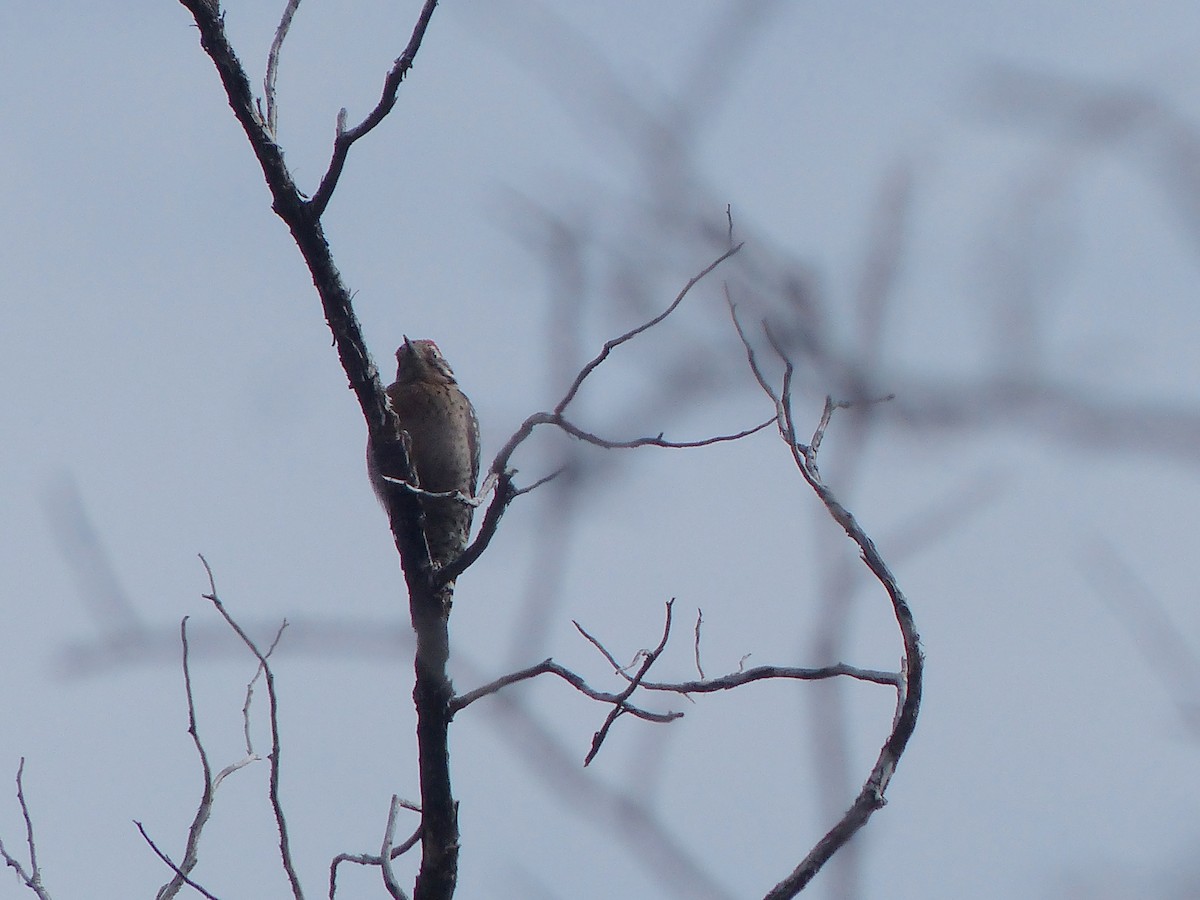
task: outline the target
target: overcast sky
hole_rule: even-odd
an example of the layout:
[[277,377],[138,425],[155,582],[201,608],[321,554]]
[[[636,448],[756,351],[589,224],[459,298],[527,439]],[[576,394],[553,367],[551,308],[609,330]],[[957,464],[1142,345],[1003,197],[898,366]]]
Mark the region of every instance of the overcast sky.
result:
[[[1196,721],[1200,620],[1193,571],[1200,493],[1197,249],[1200,244],[1200,7],[1188,2],[770,3],[460,1],[440,5],[391,118],[354,148],[324,227],[382,370],[403,335],[436,339],[477,407],[489,459],[525,416],[556,401],[578,362],[667,303],[718,252],[727,203],[747,250],[726,271],[749,318],[824,325],[829,347],[897,398],[865,419],[834,417],[821,466],[895,567],[924,639],[928,674],[922,715],[881,810],[858,839],[855,870],[822,872],[808,893],[817,898],[1184,898],[1200,893]],[[204,553],[227,607],[264,639],[287,617],[277,663],[284,745],[282,789],[306,893],[322,897],[334,854],[377,851],[391,793],[417,798],[406,605],[393,547],[363,470],[364,429],[305,271],[183,6],[166,0],[102,4],[7,1],[0,12],[3,327],[0,540],[0,837],[14,854],[25,848],[12,778],[22,757],[45,883],[55,897],[148,897],[169,875],[136,833],[135,819],[177,857],[200,790],[178,663],[178,621],[189,615],[199,721],[215,768],[241,758],[241,706],[254,667],[205,602]],[[459,690],[552,655],[605,688],[619,684],[570,623],[575,618],[625,660],[657,641],[670,597],[681,625],[658,678],[693,678],[691,628],[701,607],[708,675],[756,664],[815,665],[821,628],[844,619],[836,657],[862,667],[896,669],[901,648],[888,607],[769,431],[742,442],[696,451],[582,452],[541,436],[514,460],[526,484],[569,457],[578,476],[517,501],[485,559],[459,582],[451,625]],[[853,799],[890,727],[894,697],[879,685],[773,684],[658,705],[687,713],[666,727],[622,718],[595,764],[580,766],[606,711],[559,683],[526,685],[461,713],[451,735],[463,843],[459,896],[476,898],[757,897],[786,874]],[[747,372],[716,279],[700,284],[673,320],[612,356],[578,399],[579,422],[617,439],[662,432],[681,440],[738,431],[772,415]],[[312,193],[326,164],[339,107],[355,122],[372,107],[420,3],[301,4],[279,68],[280,142],[300,185]],[[196,878],[220,897],[286,897],[260,762],[228,778],[206,833]],[[256,85],[282,4],[228,2],[225,24]],[[817,361],[800,359],[798,409],[812,424],[837,381]],[[381,897],[377,872],[351,870],[338,896]],[[831,698],[849,733],[848,757],[828,759]],[[869,275],[891,260],[880,313]],[[257,749],[266,752],[261,689],[254,697]],[[5,873],[0,898],[32,896]],[[645,815],[613,824],[623,797]]]

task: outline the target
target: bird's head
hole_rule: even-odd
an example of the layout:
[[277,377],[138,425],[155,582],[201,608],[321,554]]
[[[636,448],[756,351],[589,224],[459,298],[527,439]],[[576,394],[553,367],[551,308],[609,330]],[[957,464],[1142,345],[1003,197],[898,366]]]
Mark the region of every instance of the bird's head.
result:
[[396,351],[397,367],[396,381],[400,383],[424,381],[439,381],[445,383],[457,383],[454,374],[434,341],[426,339],[410,340],[406,335],[403,342]]

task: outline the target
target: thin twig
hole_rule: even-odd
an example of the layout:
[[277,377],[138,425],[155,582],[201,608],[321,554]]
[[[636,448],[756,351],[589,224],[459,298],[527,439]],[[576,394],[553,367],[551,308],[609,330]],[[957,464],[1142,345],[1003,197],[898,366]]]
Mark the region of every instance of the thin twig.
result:
[[606,439],[582,429],[557,414],[538,414],[548,416],[542,423],[555,425],[568,434],[586,442],[607,449],[632,449],[649,446],[671,449],[690,449],[710,446],[721,443],[740,440],[763,430],[775,422],[774,416],[757,425],[735,433],[690,441],[667,441],[662,434],[621,441]]
[[[255,685],[261,676],[265,675],[263,665],[260,663],[251,679],[247,682],[244,702],[242,710],[243,724],[243,733],[248,761],[262,759],[254,750],[251,729],[251,708]],[[280,640],[284,630],[289,626],[286,620],[278,626],[274,639],[264,655],[267,659],[271,657]],[[244,760],[242,765],[246,764]]]
[[786,438],[784,434],[786,415],[779,398],[765,375],[758,362],[757,357],[738,317],[736,305],[733,301],[727,283],[723,286],[726,303],[736,332],[746,353],[748,365],[751,371],[763,392],[773,401],[776,408],[776,421],[780,430],[780,434]]
[[612,350],[662,322],[678,308],[693,287],[726,260],[738,252],[744,244],[739,243],[726,251],[689,280],[673,301],[663,312],[644,323],[605,343],[599,353],[582,368],[569,388],[554,410],[555,414],[561,415],[577,394],[584,381],[608,356]]
[[[272,748],[270,754],[269,797],[274,813],[278,830],[281,862],[289,880],[295,900],[303,900],[303,891],[291,857],[286,820],[279,795],[279,782],[281,747],[278,722],[278,706],[273,673],[270,667],[267,657],[228,612],[217,594],[213,572],[204,555],[199,556],[208,576],[211,592],[203,596],[210,601],[225,620],[259,661],[266,682],[268,695],[268,712],[272,741]],[[286,620],[280,627],[268,652],[273,651],[286,625]]]
[[0,839],[0,856],[9,867],[13,868],[23,883],[35,893],[39,900],[52,900],[42,882],[41,873],[36,854],[36,844],[31,816],[23,790],[23,773],[25,758],[20,757],[16,779],[17,798],[24,821],[30,864],[29,872],[25,869],[19,860],[9,854]]
[[516,491],[516,497],[530,492],[552,481],[561,475],[567,470],[567,466],[563,466],[553,472],[541,478],[527,486]]
[[573,625],[581,635],[593,645],[605,658],[616,672],[623,673],[627,667],[622,666],[613,655],[597,638],[592,635],[576,620],[572,620]]
[[518,494],[513,482],[512,473],[506,471],[498,474],[493,499],[486,511],[480,530],[475,539],[456,560],[433,573],[432,578],[434,587],[438,588],[454,580],[480,557],[490,543],[496,532],[501,518],[508,506]]
[[481,492],[479,496],[472,497],[461,491],[457,490],[438,492],[423,489],[404,479],[385,475],[378,476],[382,481],[396,486],[415,496],[427,499],[438,499],[453,500],[465,506],[476,508],[481,505],[485,493]]
[[694,629],[694,658],[697,671],[701,680],[705,680],[705,675],[701,663],[701,653],[700,649],[701,637],[701,628],[703,619],[702,610],[698,608],[696,621]]
[[666,613],[663,633],[658,646],[647,654],[637,674],[630,681],[629,685],[618,697],[600,729],[594,735],[591,747],[584,761],[585,768],[594,759],[612,725],[621,714],[626,711],[625,702],[635,691],[648,671],[661,655],[669,639],[674,599],[666,602]]
[[183,860],[175,870],[175,876],[160,888],[155,900],[167,900],[177,895],[198,861],[198,845],[202,831],[211,814],[215,787],[207,754],[199,735],[190,670],[190,648],[187,631],[188,616],[184,616],[180,624],[180,636],[182,651],[182,663],[188,718],[188,732],[191,737],[201,764],[203,784],[202,795],[188,833]]
[[25,826],[31,869],[34,880],[40,884],[40,867],[37,860],[35,839],[31,815],[23,790],[23,773],[25,758],[21,757],[19,763],[16,781],[18,800]]
[[254,755],[250,713],[255,683],[262,673],[262,668],[260,664],[246,686],[242,714],[243,738],[247,756]]
[[176,873],[176,877],[180,879],[209,900],[218,900],[220,899],[208,891],[185,874],[155,843],[149,836],[141,822],[135,820],[134,823],[143,838],[157,856]]
[[690,441],[669,441],[662,434],[622,441],[606,439],[580,428],[567,420],[558,412],[539,412],[529,416],[501,450],[493,464],[493,474],[499,472],[496,494],[488,509],[476,540],[457,560],[436,573],[435,584],[445,584],[455,579],[480,556],[492,538],[500,519],[508,505],[516,497],[529,492],[561,474],[561,469],[520,490],[514,487],[512,480],[513,470],[506,469],[509,458],[519,445],[524,442],[538,425],[553,425],[570,435],[593,445],[608,449],[632,449],[649,446],[671,449],[692,449],[743,439],[768,427],[774,422],[774,418],[739,432]]
[[[539,412],[530,415],[506,443],[493,462],[493,468],[506,467],[512,454],[532,433],[538,425],[551,425],[582,441],[606,449],[633,449],[650,446],[668,449],[694,449],[743,439],[768,427],[777,420],[772,418],[752,427],[737,432],[688,441],[674,441],[665,439],[664,433],[627,440],[616,440],[608,439],[587,431],[569,421],[559,412]],[[530,486],[516,491],[516,496],[525,493],[561,474],[561,469]]]
[[280,50],[290,28],[292,20],[301,0],[289,0],[282,16],[269,51],[264,83],[265,126],[273,139],[277,137],[277,112],[276,83]]

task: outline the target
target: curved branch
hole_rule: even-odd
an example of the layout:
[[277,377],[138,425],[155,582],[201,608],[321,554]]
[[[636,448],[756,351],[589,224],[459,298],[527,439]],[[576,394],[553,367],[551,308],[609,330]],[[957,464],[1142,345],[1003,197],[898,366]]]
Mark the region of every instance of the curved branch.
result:
[[393,900],[408,900],[407,896],[398,883],[392,866],[394,833],[397,815],[400,804],[399,796],[392,794],[384,836],[379,856],[381,872],[385,886]]
[[765,900],[787,900],[800,892],[824,865],[885,803],[886,788],[915,728],[923,688],[923,654],[911,609],[889,568],[870,538],[821,478],[816,462],[817,451],[834,410],[846,406],[827,398],[820,422],[808,446],[799,441],[792,405],[791,389],[794,366],[769,328],[764,325],[769,343],[785,366],[781,390],[777,392],[762,372],[753,349],[738,319],[735,307],[726,289],[726,299],[735,328],[746,352],[749,366],[763,391],[775,403],[778,429],[802,475],[832,517],[858,546],[864,562],[888,594],[903,642],[904,654],[897,690],[897,705],[891,730],[867,779],[851,807],[814,847],[792,872],[765,895]]

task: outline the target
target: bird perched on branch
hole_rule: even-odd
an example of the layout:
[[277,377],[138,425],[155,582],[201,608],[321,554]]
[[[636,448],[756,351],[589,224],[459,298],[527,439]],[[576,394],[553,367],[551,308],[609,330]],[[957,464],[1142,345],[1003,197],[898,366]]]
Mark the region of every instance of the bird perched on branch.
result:
[[[459,387],[452,370],[433,340],[409,340],[407,336],[396,352],[397,366],[396,380],[386,391],[403,433],[418,486],[422,491],[440,493],[457,492],[467,498],[474,498],[480,463],[479,429],[473,405]],[[460,499],[421,497],[420,502],[424,512],[426,540],[434,567],[442,567],[455,560],[467,545],[474,508]],[[381,485],[372,454],[368,451],[369,467],[377,493],[381,493]]]

